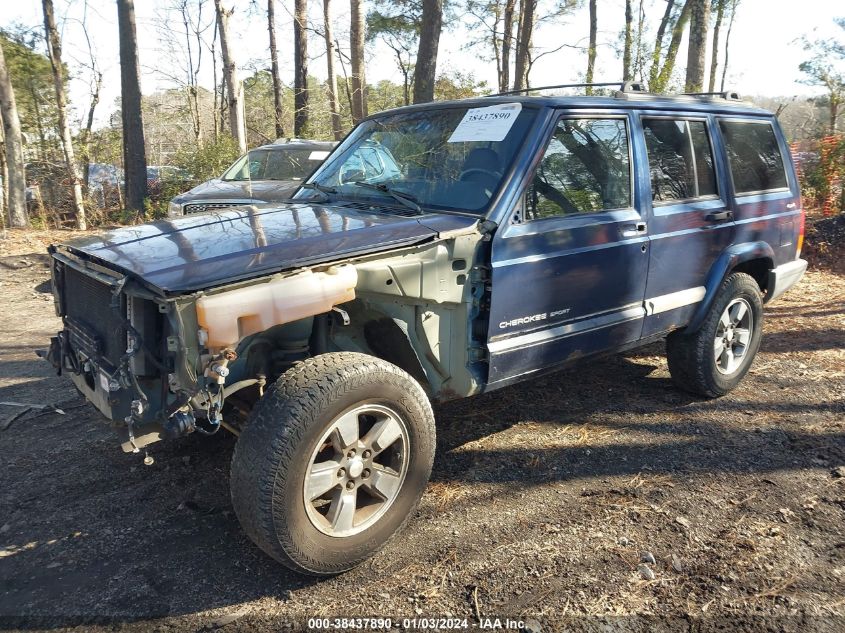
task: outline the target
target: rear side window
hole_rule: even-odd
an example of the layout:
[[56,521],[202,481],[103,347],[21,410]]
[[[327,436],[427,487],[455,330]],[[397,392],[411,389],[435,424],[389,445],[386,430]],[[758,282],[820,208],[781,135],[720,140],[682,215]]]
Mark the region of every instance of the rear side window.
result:
[[747,121],[743,122],[721,120],[720,126],[725,143],[736,194],[759,192],[787,188],[787,183],[783,160],[772,125],[768,122],[757,122]]
[[631,207],[631,180],[628,136],[626,120],[619,119],[560,119],[538,167],[527,196],[525,214],[528,220],[584,213],[591,213]]
[[718,195],[712,151],[705,122],[668,119],[655,119],[643,118],[643,126],[649,161],[653,202],[670,202]]

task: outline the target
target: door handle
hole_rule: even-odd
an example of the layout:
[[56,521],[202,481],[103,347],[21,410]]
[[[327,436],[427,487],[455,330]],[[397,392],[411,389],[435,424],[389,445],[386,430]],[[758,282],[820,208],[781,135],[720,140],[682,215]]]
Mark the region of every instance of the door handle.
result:
[[734,217],[731,211],[722,211],[718,212],[711,213],[706,216],[706,219],[712,221],[725,221],[730,220]]
[[631,237],[635,237],[639,235],[645,234],[647,230],[647,226],[645,222],[641,222],[634,224],[625,224],[620,227],[621,236],[625,238]]

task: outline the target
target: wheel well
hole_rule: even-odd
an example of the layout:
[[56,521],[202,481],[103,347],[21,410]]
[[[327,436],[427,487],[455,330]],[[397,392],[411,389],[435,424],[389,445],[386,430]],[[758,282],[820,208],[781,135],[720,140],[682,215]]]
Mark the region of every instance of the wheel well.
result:
[[773,264],[771,260],[767,258],[760,258],[746,261],[737,265],[730,271],[731,273],[738,272],[746,273],[755,279],[761,291],[765,293],[768,285],[769,271],[773,268]]
[[409,373],[416,380],[420,383],[430,396],[431,386],[425,373],[406,335],[393,319],[385,317],[380,319],[367,322],[364,326],[364,336],[368,346],[373,355],[397,366]]

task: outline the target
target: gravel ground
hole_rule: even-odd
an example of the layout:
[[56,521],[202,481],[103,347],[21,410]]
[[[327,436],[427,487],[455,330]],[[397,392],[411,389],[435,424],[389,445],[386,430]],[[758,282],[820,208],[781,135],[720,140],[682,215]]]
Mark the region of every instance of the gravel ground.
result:
[[70,386],[33,354],[59,327],[48,291],[46,260],[36,254],[54,235],[29,233],[0,241],[0,400],[57,406],[65,412],[0,406],[0,628],[163,631],[192,630],[300,630],[309,616],[456,616],[473,628],[490,617],[521,619],[532,630],[672,631],[844,631],[845,618],[845,275],[812,269],[800,286],[767,309],[763,348],[745,382],[728,397],[706,402],[672,388],[661,344],[598,361],[505,390],[438,408],[438,453],[431,481],[414,522],[373,560],[340,577],[317,581],[288,572],[263,555],[242,533],[230,507],[227,482],[232,436],[194,437],[152,446],[153,466],[143,466],[142,456],[122,454],[112,432]]

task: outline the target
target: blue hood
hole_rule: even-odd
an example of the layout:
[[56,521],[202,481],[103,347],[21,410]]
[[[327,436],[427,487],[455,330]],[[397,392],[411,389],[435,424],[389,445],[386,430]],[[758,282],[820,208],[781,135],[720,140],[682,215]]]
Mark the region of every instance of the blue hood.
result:
[[137,278],[164,294],[177,294],[213,287],[234,281],[299,267],[334,261],[342,258],[406,246],[434,239],[442,232],[471,228],[478,218],[434,213],[407,218],[390,212],[379,213],[368,211],[368,205],[358,203],[316,204],[309,202],[284,204],[280,206],[234,210],[216,214],[204,214],[122,228],[72,241],[61,247],[76,255],[99,261],[109,267]]

